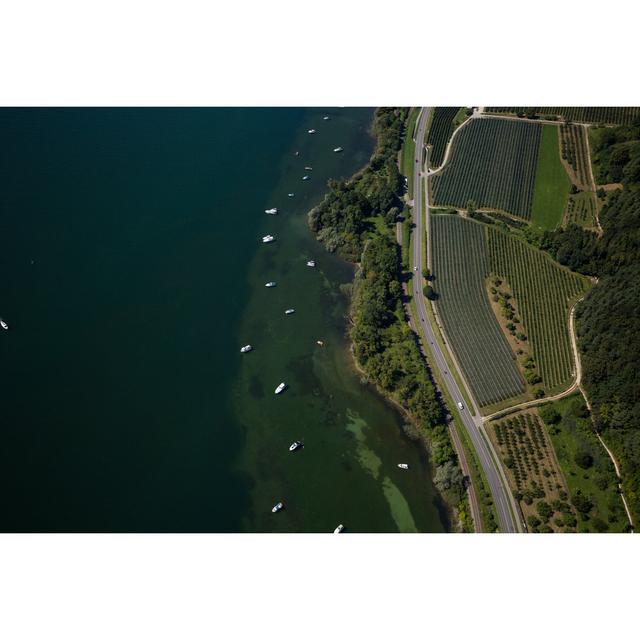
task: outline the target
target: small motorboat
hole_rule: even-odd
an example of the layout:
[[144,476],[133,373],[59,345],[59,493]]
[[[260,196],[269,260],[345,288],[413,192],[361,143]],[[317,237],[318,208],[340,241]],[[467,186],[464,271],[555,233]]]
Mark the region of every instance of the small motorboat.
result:
[[262,238],[262,242],[265,243],[270,243],[274,241],[275,239],[276,238],[272,235],[267,235]]
[[297,157],[298,155],[299,157],[299,151],[296,151],[294,155]]
[[285,315],[290,315],[295,313],[295,309],[291,308],[286,310],[285,311]]
[[304,167],[305,171],[311,171],[314,169],[310,166],[306,166]]
[[315,260],[308,260],[305,265],[312,268],[316,266]]
[[333,149],[334,154],[335,153],[339,153],[343,151],[343,148],[341,147],[337,147]]
[[330,118],[328,115],[325,115],[323,118],[323,120],[327,121],[331,119]]
[[295,196],[295,193],[291,192],[292,193],[288,193],[288,197],[292,198],[293,197]]
[[281,382],[276,388],[274,393],[277,395],[277,394],[281,394],[286,388],[287,386],[285,382]]
[[316,132],[316,130],[314,129],[310,129],[309,131],[308,129],[308,134],[315,134]]
[[266,214],[275,215],[278,213],[278,209],[274,207],[275,208],[266,209],[265,212]]
[[277,283],[274,281],[270,281],[265,284],[265,287],[270,288],[275,287]]
[[324,342],[322,340],[318,340],[317,339],[316,344],[320,346],[324,346]]
[[9,326],[4,320],[0,319],[0,325],[4,331],[9,329]]
[[248,345],[243,346],[240,350],[241,353],[245,353],[249,352],[253,349],[252,345],[248,344]]
[[409,469],[409,465],[405,463],[400,463],[397,465],[400,469],[407,470]]
[[281,502],[277,502],[272,508],[272,513],[276,513],[284,508],[284,504]]
[[339,524],[334,530],[333,534],[339,534],[343,532],[344,530],[344,526],[343,524]]
[[288,451],[293,452],[303,447],[304,446],[302,442],[295,440],[290,446]]
[[306,181],[310,179],[310,176],[306,175],[301,178],[303,179],[301,180]]

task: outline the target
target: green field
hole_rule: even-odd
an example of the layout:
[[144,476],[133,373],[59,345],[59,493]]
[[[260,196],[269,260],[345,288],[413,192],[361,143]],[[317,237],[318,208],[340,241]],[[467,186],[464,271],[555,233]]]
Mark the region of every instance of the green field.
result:
[[572,223],[587,228],[592,228],[596,226],[596,213],[597,205],[595,193],[591,192],[583,192],[570,196],[568,202],[565,223]]
[[486,111],[490,113],[498,113],[513,114],[524,113],[526,109],[533,109],[535,113],[541,116],[555,115],[571,121],[578,122],[627,125],[640,117],[640,107],[487,107]]
[[429,163],[431,167],[437,167],[441,165],[443,161],[447,144],[454,130],[454,121],[461,107],[435,107],[432,120],[427,137],[427,144],[431,146],[431,152],[429,158]]
[[573,377],[574,364],[568,326],[570,305],[588,289],[589,281],[584,277],[573,273],[557,264],[546,254],[523,241],[490,225],[486,230],[491,274],[507,280],[511,289],[521,316],[521,325],[517,330],[523,332],[532,349],[535,368],[542,379],[541,385],[548,396],[570,385]]
[[560,159],[558,136],[558,128],[554,125],[543,125],[535,176],[535,186],[532,207],[532,224],[542,229],[554,229],[561,224],[567,201],[570,185],[570,181]]
[[465,208],[471,199],[477,207],[501,210],[525,219],[530,219],[534,191],[538,153],[542,130],[540,125],[512,120],[483,118],[469,122],[455,137],[450,160],[442,171],[431,178],[434,204],[438,206]]
[[582,512],[578,511],[577,532],[624,531],[627,527],[627,519],[617,486],[617,481],[612,463],[606,452],[593,433],[591,422],[582,394],[577,393],[539,408],[539,412],[544,421],[554,447],[561,468],[569,489],[570,497],[574,499],[578,493],[588,499],[593,506],[586,510],[587,504],[583,505]]
[[513,354],[490,306],[485,287],[485,279],[489,271],[489,262],[482,224],[453,215],[441,215],[432,217],[433,274],[435,279],[433,285],[439,297],[436,303],[450,343],[478,403],[482,406],[496,403],[524,392],[524,380],[520,374]]
[[413,165],[415,149],[415,143],[413,139],[414,127],[421,109],[417,108],[412,108],[407,120],[402,149],[401,154],[401,165],[400,170],[403,175],[407,177],[408,192],[411,194],[413,191]]

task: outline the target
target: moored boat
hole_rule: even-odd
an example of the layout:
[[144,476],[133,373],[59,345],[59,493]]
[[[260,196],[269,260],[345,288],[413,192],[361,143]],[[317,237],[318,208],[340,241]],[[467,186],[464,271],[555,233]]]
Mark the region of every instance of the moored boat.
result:
[[399,463],[397,466],[401,469],[407,470],[409,469],[409,465],[405,463]]
[[310,176],[306,175],[304,176],[303,176],[302,180],[305,181],[310,179]]
[[266,209],[265,212],[267,214],[274,215],[278,213],[278,209],[274,207],[275,208]]
[[285,311],[285,315],[290,315],[295,313],[295,309],[291,308],[286,310]]
[[274,281],[270,281],[265,284],[265,287],[270,288],[275,287],[277,283]]
[[281,382],[276,388],[274,392],[276,394],[280,394],[285,390],[287,386],[285,382]]
[[323,118],[323,120],[328,121],[326,120],[330,120],[330,117],[327,115],[326,114]]
[[339,534],[343,532],[344,530],[344,526],[343,524],[339,524],[334,530],[333,534]]
[[314,169],[310,166],[306,166],[304,167],[305,171],[311,171]]
[[283,502],[277,502],[272,508],[272,513],[275,513],[282,510],[284,507],[284,506]]
[[267,236],[263,236],[262,241],[264,243],[270,243],[274,241],[275,239],[276,238],[272,235],[265,235]]
[[240,349],[241,354],[242,353],[246,353],[252,350],[253,349],[252,345],[249,344],[244,346]]
[[315,129],[312,129],[308,130],[308,133],[311,134],[315,134],[316,132],[316,130]]
[[308,260],[306,263],[307,266],[312,268],[316,266],[315,260]]
[[295,193],[291,192],[289,194],[288,192],[288,197],[292,198],[293,197],[295,196]]
[[290,452],[296,451],[298,449],[303,447],[303,443],[300,441],[295,440],[290,446],[289,449]]
[[0,319],[0,326],[1,326],[3,330],[8,330],[9,328],[8,324],[2,319]]
[[339,153],[343,151],[343,148],[341,147],[337,147],[333,149],[334,153]]

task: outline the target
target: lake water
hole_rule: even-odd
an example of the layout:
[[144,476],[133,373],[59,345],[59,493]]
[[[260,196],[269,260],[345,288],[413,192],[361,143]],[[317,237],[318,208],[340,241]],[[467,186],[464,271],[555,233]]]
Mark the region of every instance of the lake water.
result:
[[[306,213],[324,194],[328,177],[348,176],[365,164],[373,148],[370,109],[0,109],[0,314],[12,328],[0,334],[0,360],[3,372],[0,398],[0,531],[287,531],[328,532],[341,522],[352,532],[443,531],[449,526],[430,479],[431,471],[424,452],[401,434],[402,417],[354,372],[345,335],[347,303],[340,286],[352,280],[352,267],[323,251],[307,228]],[[302,450],[289,454],[288,445],[297,438],[306,444]],[[273,515],[270,508],[281,499],[287,508]],[[277,397],[273,389],[283,380],[289,387]],[[275,234],[276,242],[263,246],[261,236]],[[253,352],[240,355],[241,345],[252,343]],[[279,208],[278,216],[264,215],[270,206]],[[397,462],[408,462],[411,471],[398,470]],[[318,261],[315,269],[305,267],[310,257]]]

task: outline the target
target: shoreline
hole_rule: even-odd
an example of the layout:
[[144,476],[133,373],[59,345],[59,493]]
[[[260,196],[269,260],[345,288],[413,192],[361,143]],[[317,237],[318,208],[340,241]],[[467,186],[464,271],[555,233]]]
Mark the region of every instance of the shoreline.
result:
[[[354,342],[348,325],[355,326],[352,317],[353,295],[353,288],[356,282],[357,271],[361,261],[352,261],[344,257],[337,252],[330,252],[318,238],[318,233],[313,230],[309,223],[309,230],[324,252],[331,253],[353,268],[353,275],[349,283],[351,291],[345,294],[348,298],[348,310],[344,319],[344,335],[346,339],[345,348],[348,352],[348,360],[355,374],[359,375],[361,384],[365,384],[371,387],[379,397],[416,429],[417,438],[412,438],[402,431],[401,437],[411,442],[419,444],[421,451],[426,455],[429,466],[429,473],[435,493],[442,509],[446,512],[446,521],[441,516],[441,522],[446,532],[464,532],[459,510],[460,500],[454,500],[444,492],[439,489],[435,483],[435,475],[433,461],[433,443],[420,427],[417,418],[390,393],[383,389],[376,383],[369,380],[367,375],[358,362],[354,350]],[[370,157],[363,166],[346,179],[348,183],[359,177],[371,166],[371,162],[377,153],[378,139],[375,130],[375,111],[367,132],[377,142]],[[321,202],[317,202],[309,211],[307,215],[315,209],[320,206]]]

